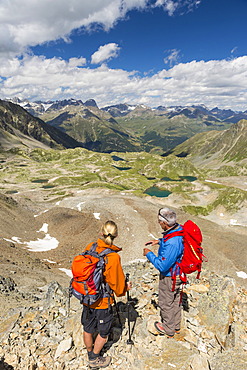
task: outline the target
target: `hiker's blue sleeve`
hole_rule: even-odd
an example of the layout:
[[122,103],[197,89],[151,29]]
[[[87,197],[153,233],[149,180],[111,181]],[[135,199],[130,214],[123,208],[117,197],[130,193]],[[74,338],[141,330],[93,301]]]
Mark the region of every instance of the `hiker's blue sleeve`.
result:
[[180,237],[175,237],[170,239],[164,243],[163,239],[160,239],[160,246],[158,252],[158,256],[157,256],[152,252],[148,252],[146,256],[148,259],[154,266],[156,268],[165,276],[170,276],[170,270],[174,265],[183,252],[182,238]]

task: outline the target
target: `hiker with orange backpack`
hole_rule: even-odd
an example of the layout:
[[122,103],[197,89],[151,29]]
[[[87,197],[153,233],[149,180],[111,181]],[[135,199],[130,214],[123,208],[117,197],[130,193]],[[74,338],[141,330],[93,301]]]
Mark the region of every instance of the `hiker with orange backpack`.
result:
[[[85,286],[84,281],[79,282],[79,276],[76,278],[76,267],[72,267],[72,271],[74,276],[72,286],[73,294],[80,299],[83,306],[81,321],[84,329],[83,338],[88,354],[88,364],[90,368],[98,368],[107,367],[111,361],[111,356],[101,356],[101,351],[104,345],[107,341],[113,319],[113,314],[112,305],[114,301],[113,294],[118,297],[123,296],[131,287],[131,282],[126,282],[125,276],[121,264],[120,257],[118,253],[121,249],[113,244],[114,240],[118,234],[117,225],[112,221],[107,221],[102,225],[101,234],[96,243],[91,243],[86,247],[85,252],[80,256],[91,257],[86,253],[90,253],[93,257],[98,255],[103,256],[104,261],[103,272],[103,283],[108,289],[102,289],[102,295],[92,304],[93,300],[86,294],[79,293],[80,285]],[[86,290],[90,289],[94,282],[92,277]],[[93,340],[93,333],[98,333],[95,340]],[[77,258],[80,264],[79,255]],[[90,266],[89,261],[87,266]]]
[[[155,322],[155,329],[161,334],[165,334],[169,338],[173,338],[175,333],[180,333],[181,313],[180,290],[182,282],[179,275],[179,269],[176,269],[176,263],[181,261],[184,249],[182,236],[174,236],[166,241],[165,238],[168,235],[178,231],[182,231],[182,226],[176,222],[176,213],[168,208],[161,208],[158,213],[158,221],[162,229],[164,230],[163,237],[157,240],[153,240],[146,243],[145,245],[154,245],[159,244],[158,257],[149,248],[144,248],[143,253],[160,273],[159,284],[159,294],[158,303],[160,308],[161,322]],[[176,277],[175,285],[173,288],[173,283],[172,276],[175,271]]]

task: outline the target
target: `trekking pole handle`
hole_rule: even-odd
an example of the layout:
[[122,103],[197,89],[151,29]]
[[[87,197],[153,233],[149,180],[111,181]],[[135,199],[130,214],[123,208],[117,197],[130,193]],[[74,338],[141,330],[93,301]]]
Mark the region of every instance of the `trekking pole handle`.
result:
[[[128,287],[129,279],[129,275],[131,274],[127,273],[126,274],[126,283]],[[130,299],[129,293],[129,289],[127,289],[127,299],[128,303]]]

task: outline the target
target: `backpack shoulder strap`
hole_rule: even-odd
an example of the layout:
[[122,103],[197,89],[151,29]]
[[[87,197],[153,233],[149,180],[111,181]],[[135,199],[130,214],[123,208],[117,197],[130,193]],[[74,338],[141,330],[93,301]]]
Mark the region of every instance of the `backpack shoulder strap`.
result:
[[89,250],[85,250],[81,255],[83,256],[86,255],[90,255],[94,257],[99,258],[99,254],[97,251],[96,253],[97,243],[96,241],[95,243],[93,243]]
[[164,241],[170,240],[169,239],[174,237],[177,236],[184,236],[184,231],[182,230],[178,230],[180,231],[175,231],[171,233],[166,235],[163,237]]
[[84,251],[82,255],[86,255],[85,254],[93,256],[99,258],[104,257],[110,253],[116,253],[115,251],[109,248],[107,248],[101,252],[99,254],[96,250],[97,246],[98,246],[96,241],[95,243],[93,243],[90,249],[85,251]]
[[100,257],[104,257],[110,253],[116,253],[116,252],[109,248],[107,248],[100,253],[99,254]]

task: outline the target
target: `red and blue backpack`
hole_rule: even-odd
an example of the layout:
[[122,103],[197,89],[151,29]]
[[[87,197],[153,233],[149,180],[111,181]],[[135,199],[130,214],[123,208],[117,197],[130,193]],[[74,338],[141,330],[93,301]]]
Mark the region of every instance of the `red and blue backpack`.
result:
[[190,274],[197,271],[197,279],[199,279],[203,262],[205,257],[203,254],[202,241],[202,234],[200,229],[193,221],[189,220],[182,225],[182,230],[173,232],[164,236],[164,241],[166,241],[173,237],[178,236],[182,236],[183,238],[184,252],[180,262],[176,262],[175,267],[172,268],[173,290],[175,289],[176,277],[179,270],[179,275],[182,282],[185,283],[187,282],[186,274]]

